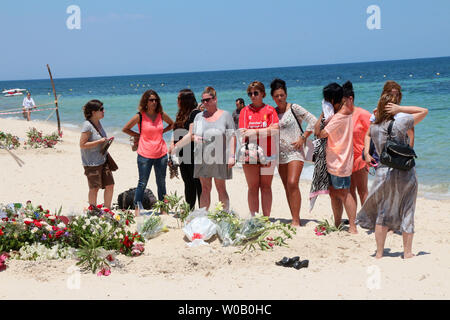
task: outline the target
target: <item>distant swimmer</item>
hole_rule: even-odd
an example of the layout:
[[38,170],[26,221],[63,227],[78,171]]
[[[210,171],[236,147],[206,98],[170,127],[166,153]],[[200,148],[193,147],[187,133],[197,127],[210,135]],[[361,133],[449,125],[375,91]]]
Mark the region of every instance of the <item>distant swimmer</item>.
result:
[[32,93],[28,92],[26,97],[24,98],[23,103],[23,117],[27,119],[27,121],[30,121],[30,110],[36,108],[35,102],[34,101],[32,97],[31,99],[31,94]]

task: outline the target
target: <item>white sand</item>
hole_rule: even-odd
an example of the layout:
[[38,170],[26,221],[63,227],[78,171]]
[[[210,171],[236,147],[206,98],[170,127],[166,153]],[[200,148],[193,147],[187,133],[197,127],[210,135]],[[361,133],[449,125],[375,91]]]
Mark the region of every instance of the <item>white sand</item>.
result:
[[[182,231],[172,216],[164,217],[171,230],[147,242],[144,256],[134,258],[118,255],[122,268],[113,268],[110,277],[100,277],[85,272],[79,275],[71,270],[77,261],[67,260],[41,262],[9,260],[8,269],[0,273],[0,299],[450,299],[449,265],[450,201],[418,198],[416,213],[416,233],[413,244],[413,252],[418,256],[407,260],[402,259],[402,237],[396,234],[388,236],[386,243],[389,253],[381,260],[374,259],[375,243],[374,234],[358,227],[359,235],[351,235],[346,232],[336,233],[326,236],[315,236],[314,229],[318,220],[330,219],[332,213],[328,196],[320,196],[312,213],[308,213],[309,203],[307,199],[310,186],[309,182],[301,181],[302,204],[301,217],[306,224],[288,243],[289,247],[277,247],[269,252],[257,251],[240,254],[232,247],[222,247],[217,238],[208,247],[188,248]],[[41,149],[25,150],[21,147],[13,152],[25,162],[21,168],[6,150],[0,150],[0,167],[2,171],[0,183],[0,203],[31,201],[53,211],[63,205],[63,214],[80,213],[87,204],[88,187],[83,171],[78,143],[80,134],[64,128],[63,142],[54,149]],[[115,186],[114,203],[120,192],[137,185],[136,155],[129,146],[115,142],[109,149],[120,169],[114,173]],[[227,183],[232,208],[243,216],[248,215],[246,182],[242,170],[234,169],[234,178]],[[0,119],[0,130],[25,138],[25,131],[32,125],[48,134],[56,130],[55,123]],[[272,217],[288,223],[290,215],[281,180],[274,176]],[[274,262],[285,256],[296,256],[310,260],[310,268],[298,270],[276,266]],[[167,191],[183,194],[183,180],[167,179]],[[156,194],[155,178],[153,172],[148,187]],[[217,192],[212,192],[212,203],[217,203]],[[78,278],[80,286],[76,288]]]

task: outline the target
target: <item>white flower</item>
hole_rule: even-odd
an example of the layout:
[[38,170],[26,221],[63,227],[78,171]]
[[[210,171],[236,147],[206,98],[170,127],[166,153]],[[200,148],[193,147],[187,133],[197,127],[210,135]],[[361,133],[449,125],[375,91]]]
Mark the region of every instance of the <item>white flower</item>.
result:
[[52,227],[48,225],[48,226],[45,227],[46,230],[50,232],[51,230],[52,232]]
[[48,223],[44,221],[43,221],[40,223],[44,226],[48,226]]
[[34,233],[38,231],[39,229],[36,227],[32,229],[31,232]]
[[58,224],[57,227],[62,229],[66,227],[66,225],[62,222]]
[[57,219],[56,218],[55,216],[49,216],[48,219],[53,220]]
[[90,221],[88,218],[85,222],[85,226],[89,226],[90,225]]
[[32,222],[33,220],[34,219],[26,218],[22,221],[27,222]]

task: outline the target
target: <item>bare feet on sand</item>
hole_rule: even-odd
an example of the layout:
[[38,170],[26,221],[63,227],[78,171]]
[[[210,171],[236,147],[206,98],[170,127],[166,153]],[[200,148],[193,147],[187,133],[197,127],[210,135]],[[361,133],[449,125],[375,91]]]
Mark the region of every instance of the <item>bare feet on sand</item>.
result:
[[408,254],[404,253],[403,258],[404,259],[409,259],[416,256],[414,255],[416,254],[408,253]]

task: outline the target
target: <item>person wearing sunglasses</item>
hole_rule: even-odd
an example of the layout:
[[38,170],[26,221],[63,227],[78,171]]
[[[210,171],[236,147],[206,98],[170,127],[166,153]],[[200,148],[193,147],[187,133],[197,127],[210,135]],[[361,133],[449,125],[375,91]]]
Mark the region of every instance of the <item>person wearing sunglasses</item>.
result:
[[[313,131],[317,118],[305,109],[299,105],[287,102],[287,90],[285,81],[280,79],[274,79],[271,84],[271,96],[277,105],[276,110],[279,118],[280,134],[279,162],[278,171],[283,184],[290,209],[292,217],[292,226],[301,226],[300,218],[301,196],[299,185],[299,181],[300,177],[306,157],[304,149],[308,138]],[[306,121],[307,125],[303,133],[301,127],[302,121]]]
[[[276,146],[274,139],[278,137],[279,129],[279,120],[276,110],[271,106],[264,103],[262,99],[266,96],[264,84],[259,81],[254,81],[247,87],[247,93],[252,103],[243,108],[239,117],[239,135],[242,143],[255,143],[262,148],[267,157],[272,157],[276,152],[272,145]],[[261,201],[262,211],[264,216],[270,216],[272,201],[272,192],[271,188],[274,170],[276,164],[274,160],[265,164],[251,162],[242,164],[248,186],[248,202],[250,213],[253,215],[259,212],[259,194],[261,191]]]
[[[147,90],[142,96],[139,103],[139,112],[130,119],[122,129],[123,132],[138,139],[137,160],[139,179],[134,199],[135,211],[135,215],[138,216],[143,208],[142,203],[144,193],[152,168],[154,165],[158,195],[158,200],[163,200],[166,193],[166,175],[168,159],[167,152],[167,145],[163,138],[163,133],[172,130],[174,122],[163,110],[159,95],[153,90]],[[131,130],[136,124],[139,128],[139,133]],[[164,129],[163,125],[163,121],[168,124]]]
[[110,209],[114,190],[114,182],[113,175],[106,160],[107,154],[101,152],[103,146],[107,140],[105,131],[100,122],[104,117],[105,110],[101,101],[97,100],[91,100],[83,106],[83,112],[86,120],[82,125],[80,141],[80,146],[82,162],[87,179],[89,188],[88,197],[88,201],[90,205],[95,207],[97,203],[97,197],[99,189],[104,189],[104,207]]
[[217,95],[215,89],[207,86],[202,94],[201,102],[205,109],[196,115],[193,124],[190,125],[189,133],[182,138],[179,142],[175,144],[173,154],[193,140],[195,144],[194,155],[194,178],[199,178],[201,183],[200,208],[204,208],[209,209],[211,201],[212,180],[213,178],[218,194],[219,201],[223,203],[225,210],[229,210],[229,196],[226,189],[226,180],[232,179],[232,168],[235,163],[235,150],[234,123],[231,114],[224,110],[218,108],[217,103]]

